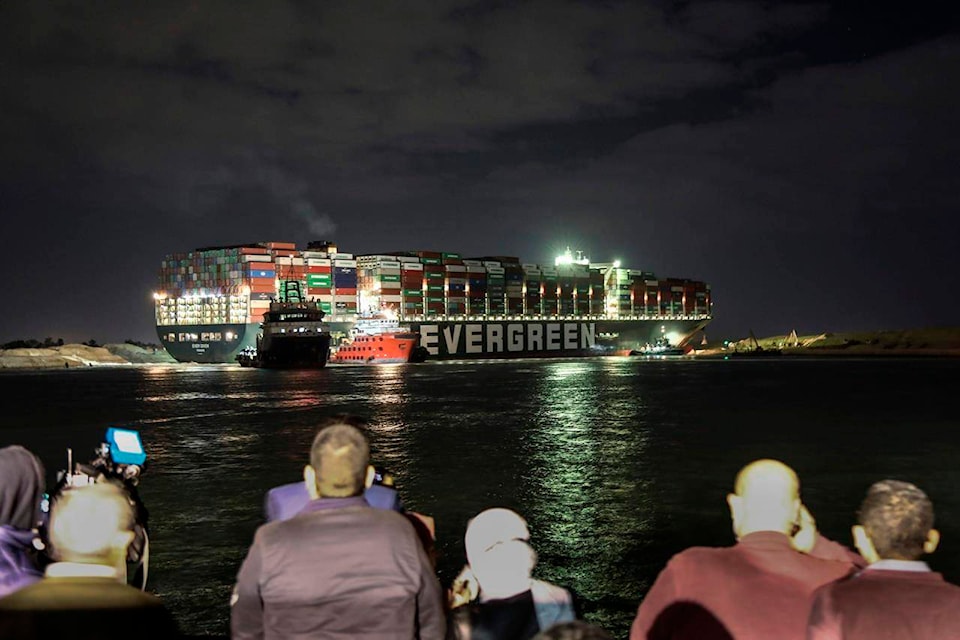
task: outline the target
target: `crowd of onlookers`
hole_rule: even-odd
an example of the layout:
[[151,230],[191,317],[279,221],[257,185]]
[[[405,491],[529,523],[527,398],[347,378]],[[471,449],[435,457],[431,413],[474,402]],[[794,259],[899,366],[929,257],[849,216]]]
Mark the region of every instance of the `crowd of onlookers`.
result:
[[[390,640],[603,640],[612,637],[602,629],[578,620],[573,595],[565,588],[534,578],[537,557],[525,519],[509,509],[490,508],[470,520],[465,535],[466,564],[445,594],[436,578],[432,520],[405,510],[396,495],[376,489],[385,485],[370,461],[369,445],[360,424],[340,417],[321,427],[314,440],[301,483],[272,491],[267,500],[268,523],[259,528],[239,571],[231,603],[232,638],[364,638]],[[921,559],[939,543],[931,501],[917,486],[889,479],[870,486],[851,531],[857,553],[818,534],[814,519],[800,500],[800,482],[794,471],[777,460],[758,460],[742,468],[727,499],[737,543],[729,548],[689,548],[671,559],[641,601],[630,631],[630,639],[929,639],[960,638],[960,588],[946,582]],[[0,638],[177,638],[176,622],[158,598],[126,584],[126,550],[133,537],[134,507],[124,489],[110,481],[66,490],[54,501],[44,537],[37,534],[39,507],[44,490],[44,470],[38,458],[20,446],[0,448]]]

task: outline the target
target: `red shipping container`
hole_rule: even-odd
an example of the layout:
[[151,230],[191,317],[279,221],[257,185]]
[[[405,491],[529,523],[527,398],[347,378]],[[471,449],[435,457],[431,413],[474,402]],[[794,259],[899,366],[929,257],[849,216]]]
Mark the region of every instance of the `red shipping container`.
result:
[[306,269],[306,273],[323,274],[330,274],[333,267],[327,266],[308,266]]
[[344,288],[336,287],[335,290],[337,295],[345,295],[349,296],[358,294],[356,288]]
[[287,249],[291,250],[296,249],[296,244],[288,242],[267,242],[265,246],[269,249]]
[[267,249],[260,247],[241,247],[238,252],[242,255],[265,255],[268,253]]

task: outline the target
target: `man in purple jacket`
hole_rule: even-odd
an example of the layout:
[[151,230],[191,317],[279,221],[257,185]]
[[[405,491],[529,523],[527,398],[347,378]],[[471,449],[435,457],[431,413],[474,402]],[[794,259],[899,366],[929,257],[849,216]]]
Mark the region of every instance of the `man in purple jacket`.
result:
[[933,552],[939,543],[939,532],[935,529],[932,502],[917,486],[903,481],[885,480],[871,486],[859,511],[859,524],[853,527],[853,536],[860,553],[870,564],[866,569],[852,577],[824,586],[816,593],[809,623],[808,636],[811,640],[879,640],[907,638],[915,640],[960,638],[960,587],[947,583],[939,573],[934,573],[920,557]]
[[260,526],[239,573],[231,617],[232,638],[236,640],[257,638],[312,639],[375,638],[385,640],[441,640],[446,633],[439,582],[412,526],[400,512],[372,508],[363,497],[364,485],[372,482],[374,470],[369,464],[369,446],[363,434],[355,427],[337,422],[321,429],[312,444],[309,463],[304,470],[304,481],[312,499],[296,517]]

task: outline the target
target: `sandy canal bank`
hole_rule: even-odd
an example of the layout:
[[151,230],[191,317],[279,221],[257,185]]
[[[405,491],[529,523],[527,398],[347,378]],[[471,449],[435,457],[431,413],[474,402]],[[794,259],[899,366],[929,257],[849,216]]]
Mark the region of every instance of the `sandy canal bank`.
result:
[[749,338],[731,342],[726,346],[714,345],[694,351],[697,356],[725,356],[732,352],[747,353],[754,352],[758,343],[762,350],[779,350],[782,356],[830,357],[960,357],[960,326],[939,328],[875,331],[826,333],[810,335],[800,335],[790,334],[758,338],[756,344]]
[[71,344],[46,348],[25,348],[0,350],[0,370],[17,369],[44,369],[105,366],[122,366],[134,364],[163,363],[172,363],[176,361],[162,349],[156,350],[128,344],[112,344],[96,347],[79,344]]

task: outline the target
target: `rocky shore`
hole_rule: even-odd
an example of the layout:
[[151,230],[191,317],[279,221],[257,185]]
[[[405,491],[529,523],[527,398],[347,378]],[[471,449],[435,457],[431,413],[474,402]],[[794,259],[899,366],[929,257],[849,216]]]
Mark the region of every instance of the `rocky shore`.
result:
[[168,363],[176,362],[162,349],[151,349],[123,343],[95,347],[79,344],[73,344],[43,348],[25,348],[0,350],[0,369],[58,369],[80,367],[107,366],[123,366],[135,364]]

